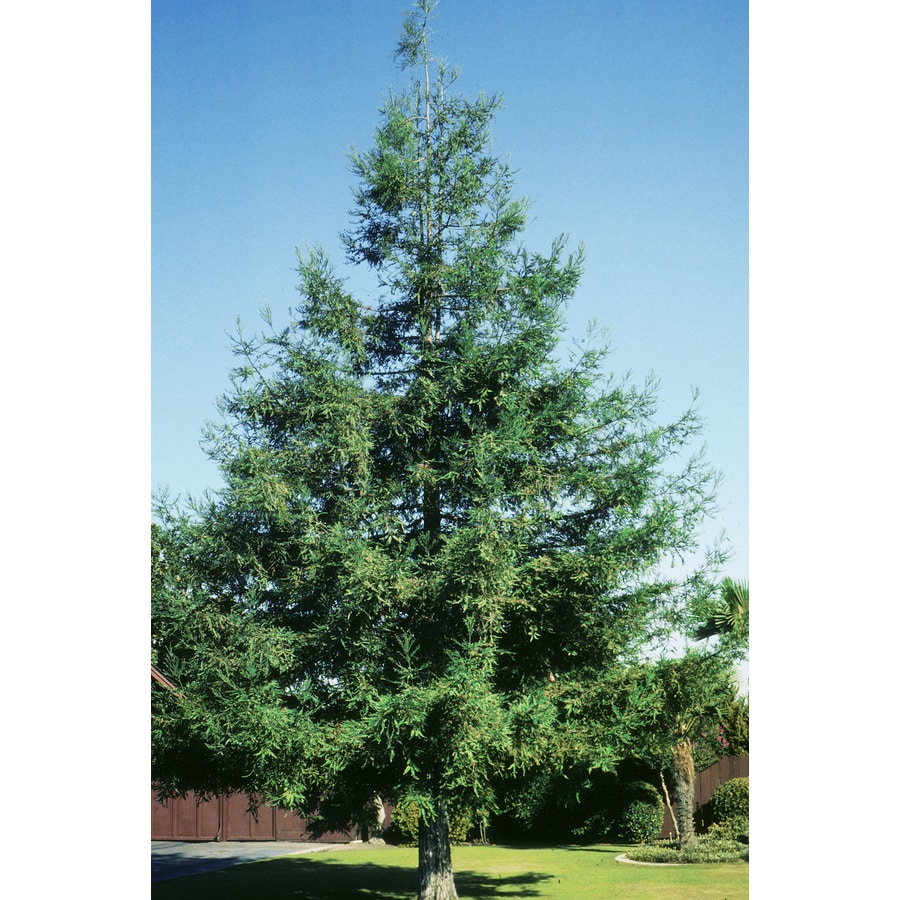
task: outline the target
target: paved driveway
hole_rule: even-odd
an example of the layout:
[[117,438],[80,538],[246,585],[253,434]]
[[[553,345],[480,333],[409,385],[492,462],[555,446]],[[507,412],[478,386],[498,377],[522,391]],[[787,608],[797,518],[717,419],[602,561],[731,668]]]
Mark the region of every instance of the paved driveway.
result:
[[247,862],[281,856],[351,848],[361,845],[353,844],[256,841],[252,842],[191,842],[151,841],[151,881],[156,882],[198,873],[203,873]]

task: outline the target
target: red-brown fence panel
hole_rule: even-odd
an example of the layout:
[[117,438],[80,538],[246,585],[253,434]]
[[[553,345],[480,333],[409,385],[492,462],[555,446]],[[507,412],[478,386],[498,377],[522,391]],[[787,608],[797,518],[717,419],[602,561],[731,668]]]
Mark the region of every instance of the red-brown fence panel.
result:
[[[241,792],[203,802],[190,792],[183,798],[171,798],[164,802],[159,800],[155,791],[151,789],[151,840],[192,841],[306,841],[319,840],[323,842],[340,843],[353,841],[358,835],[340,831],[331,831],[315,836],[310,834],[308,820],[281,808],[260,803],[255,815],[250,811],[251,797]],[[390,807],[385,807],[388,814],[387,824],[390,820]]]
[[157,798],[156,792],[152,790],[151,805],[151,840],[202,841],[215,840],[219,836],[221,820],[221,804],[218,798],[203,802],[190,791],[184,798],[170,798],[165,804]]
[[238,841],[275,840],[275,808],[261,803],[254,813],[250,808],[250,796],[240,793],[223,798],[224,820],[221,839]]

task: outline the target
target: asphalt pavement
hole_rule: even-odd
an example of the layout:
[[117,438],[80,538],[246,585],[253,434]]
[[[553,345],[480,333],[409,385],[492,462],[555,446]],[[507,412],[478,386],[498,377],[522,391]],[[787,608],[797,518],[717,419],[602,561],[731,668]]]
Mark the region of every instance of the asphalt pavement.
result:
[[151,841],[151,883],[189,875],[208,872],[248,862],[282,856],[352,849],[368,845],[357,843],[286,842],[260,841],[243,842],[233,841],[221,842],[209,841],[195,842]]

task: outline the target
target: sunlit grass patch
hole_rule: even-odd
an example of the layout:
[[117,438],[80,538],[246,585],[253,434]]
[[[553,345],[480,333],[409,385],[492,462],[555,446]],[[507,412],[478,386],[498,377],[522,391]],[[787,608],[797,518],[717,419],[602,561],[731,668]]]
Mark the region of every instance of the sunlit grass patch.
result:
[[[618,855],[636,849],[622,844],[531,848],[487,846],[454,846],[453,861],[457,889],[461,900],[494,900],[498,898],[552,898],[556,900],[594,900],[602,896],[625,900],[746,900],[749,895],[749,866],[745,863],[662,867],[631,865],[615,861]],[[414,847],[387,847],[283,857],[153,884],[153,900],[195,900],[199,897],[214,897],[218,900],[294,900],[412,900],[417,894],[417,851]]]

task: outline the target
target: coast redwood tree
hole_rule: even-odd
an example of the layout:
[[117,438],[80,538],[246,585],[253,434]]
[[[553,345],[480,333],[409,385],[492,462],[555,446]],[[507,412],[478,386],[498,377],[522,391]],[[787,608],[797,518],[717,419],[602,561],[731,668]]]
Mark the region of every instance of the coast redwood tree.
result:
[[500,100],[454,94],[455,74],[430,54],[428,22],[433,0],[418,0],[406,21],[397,56],[411,83],[385,101],[372,149],[350,155],[358,182],[352,219],[343,237],[348,261],[375,273],[378,299],[361,303],[320,249],[299,256],[299,299],[288,327],[235,341],[240,360],[221,406],[224,424],[209,431],[209,452],[221,467],[226,487],[185,511],[159,502],[154,550],[154,659],[180,689],[154,698],[153,770],[161,791],[246,789],[290,808],[358,821],[376,795],[395,802],[415,800],[420,811],[419,898],[455,898],[447,817],[467,810],[491,810],[494,776],[541,762],[552,767],[571,757],[608,767],[631,744],[634,724],[653,703],[651,687],[623,677],[623,663],[671,626],[688,595],[703,587],[703,566],[677,581],[663,561],[694,551],[697,526],[709,511],[716,477],[688,450],[699,430],[693,410],[669,424],[655,422],[655,385],[616,381],[605,370],[605,348],[580,345],[568,359],[560,349],[565,304],[577,289],[583,258],[557,241],[543,254],[521,246],[527,206],[512,197],[511,171],[492,152],[489,127]]

